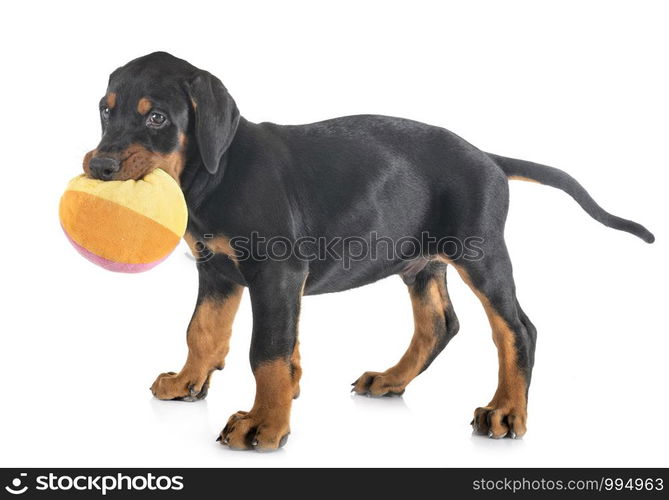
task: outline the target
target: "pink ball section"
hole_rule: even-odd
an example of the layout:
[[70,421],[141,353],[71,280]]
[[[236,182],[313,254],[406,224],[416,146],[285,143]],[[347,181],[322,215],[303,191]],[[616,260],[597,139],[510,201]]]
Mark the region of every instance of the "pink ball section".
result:
[[156,261],[150,263],[140,264],[124,263],[112,261],[104,258],[93,253],[76,243],[67,233],[63,228],[63,230],[67,238],[73,246],[83,257],[97,265],[110,271],[124,273],[138,273],[150,270],[165,260],[170,254]]

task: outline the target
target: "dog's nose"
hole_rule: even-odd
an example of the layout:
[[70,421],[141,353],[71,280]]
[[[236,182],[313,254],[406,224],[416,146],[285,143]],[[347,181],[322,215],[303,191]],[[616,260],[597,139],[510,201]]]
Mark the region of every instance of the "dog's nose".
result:
[[103,180],[109,180],[120,170],[120,163],[117,159],[109,157],[97,157],[91,159],[89,163],[89,169],[93,178]]

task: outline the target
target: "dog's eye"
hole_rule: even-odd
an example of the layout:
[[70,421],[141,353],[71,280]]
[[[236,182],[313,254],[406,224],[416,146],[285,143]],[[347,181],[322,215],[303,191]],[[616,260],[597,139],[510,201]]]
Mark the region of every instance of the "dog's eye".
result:
[[159,128],[165,125],[167,121],[166,116],[158,112],[151,112],[147,120],[147,126],[151,128]]
[[106,121],[108,120],[110,115],[110,111],[109,107],[105,106],[106,107],[101,108],[100,112],[103,120]]

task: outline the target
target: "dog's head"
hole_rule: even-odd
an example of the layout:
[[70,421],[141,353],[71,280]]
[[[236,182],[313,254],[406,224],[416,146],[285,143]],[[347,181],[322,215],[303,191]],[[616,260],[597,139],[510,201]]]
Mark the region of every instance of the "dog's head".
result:
[[163,52],[156,52],[131,61],[111,74],[106,94],[100,101],[99,110],[102,127],[102,139],[96,148],[86,154],[83,163],[84,172],[90,177],[103,180],[118,180],[139,179],[157,167],[163,169],[178,181],[187,165],[202,165],[211,173],[215,173],[234,136],[240,116],[235,103],[220,80],[206,71],[200,70],[185,61]]

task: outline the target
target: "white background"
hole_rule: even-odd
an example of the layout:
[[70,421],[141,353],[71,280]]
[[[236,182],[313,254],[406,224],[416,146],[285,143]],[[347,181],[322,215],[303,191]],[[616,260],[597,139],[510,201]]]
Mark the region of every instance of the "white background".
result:
[[[2,183],[0,358],[0,466],[667,466],[669,353],[667,318],[667,265],[668,11],[665,2],[568,1],[372,2],[162,2],[87,2],[75,7],[56,2],[4,3],[0,14]],[[404,116],[448,128],[485,150],[562,167],[580,180],[606,209],[647,225],[659,239],[654,246],[595,223],[564,193],[532,184],[513,183],[507,234],[520,302],[539,330],[536,365],[530,393],[529,431],[524,439],[495,441],[472,436],[469,424],[474,407],[487,403],[496,387],[496,355],[482,307],[453,272],[450,291],[463,328],[431,368],[412,383],[402,399],[376,400],[349,396],[349,384],[365,370],[383,370],[397,361],[411,338],[412,320],[407,291],[397,276],[347,293],[305,298],[301,323],[303,367],[302,395],[293,406],[292,434],[285,450],[272,454],[232,452],[213,441],[231,413],[251,406],[255,388],[247,360],[252,318],[246,294],[238,317],[226,369],[215,375],[208,400],[194,404],[153,400],[148,389],[158,372],[179,369],[186,356],[185,331],[196,298],[197,274],[183,244],[167,262],[143,275],[120,275],[101,270],[81,258],[62,236],[57,217],[58,199],[68,179],[80,171],[81,157],[99,141],[98,100],[104,93],[109,72],[129,60],[155,50],[166,50],[220,76],[249,120],[304,123],[346,114],[375,113]]]

